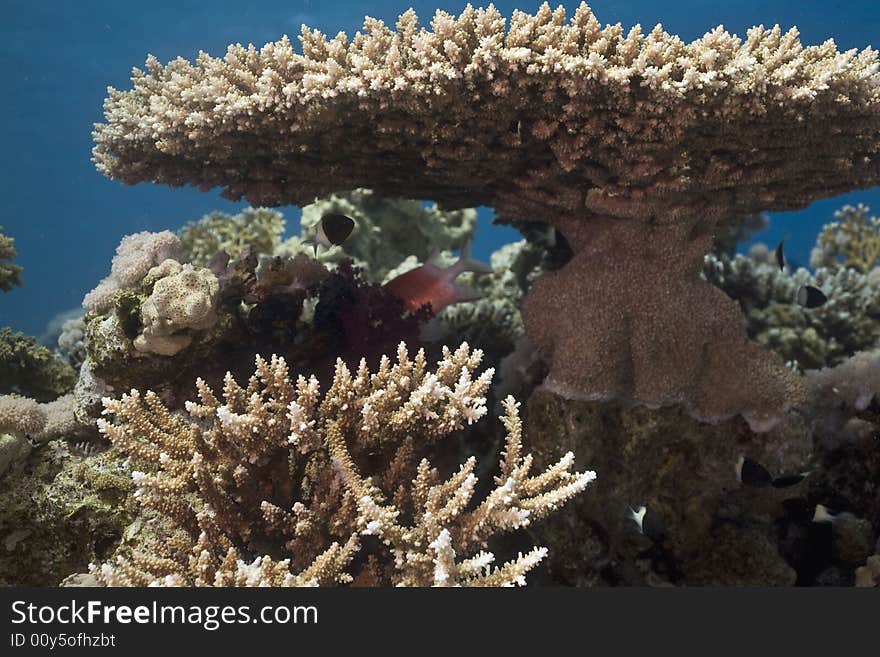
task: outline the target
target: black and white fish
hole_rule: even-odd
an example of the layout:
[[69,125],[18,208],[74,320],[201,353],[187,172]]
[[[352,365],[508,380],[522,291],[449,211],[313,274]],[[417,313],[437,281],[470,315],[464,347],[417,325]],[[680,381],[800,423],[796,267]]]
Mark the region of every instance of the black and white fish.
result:
[[811,285],[802,285],[797,291],[795,299],[798,305],[808,309],[816,308],[824,305],[827,301],[827,296],[819,289]]
[[657,513],[643,505],[635,509],[630,508],[629,516],[636,524],[640,532],[653,541],[658,543],[664,541],[668,536],[664,523]]
[[736,465],[736,469],[737,479],[745,485],[760,488],[771,486],[774,488],[787,488],[796,485],[802,481],[811,473],[809,471],[795,474],[784,475],[774,478],[764,466],[750,458],[744,457],[740,457]]
[[354,230],[355,224],[354,220],[344,214],[330,213],[323,216],[317,227],[316,234],[302,241],[306,244],[312,244],[316,255],[318,245],[328,248],[335,245],[338,246],[345,242]]

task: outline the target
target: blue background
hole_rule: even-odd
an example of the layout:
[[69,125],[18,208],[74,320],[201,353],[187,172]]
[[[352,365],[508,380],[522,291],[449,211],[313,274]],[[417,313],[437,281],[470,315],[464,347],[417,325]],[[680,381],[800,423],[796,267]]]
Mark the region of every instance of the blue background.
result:
[[[98,175],[90,161],[92,123],[100,120],[107,85],[127,90],[132,66],[142,66],[148,52],[165,62],[179,55],[192,59],[200,49],[221,56],[229,42],[264,44],[286,33],[295,38],[302,22],[331,34],[344,30],[350,34],[360,28],[365,13],[393,24],[398,14],[413,5],[425,25],[437,7],[458,14],[466,2],[407,0],[353,0],[320,2],[316,0],[186,1],[153,0],[145,2],[2,0],[4,22],[0,26],[0,67],[4,103],[0,104],[0,136],[5,152],[0,171],[3,206],[0,223],[16,240],[18,263],[24,266],[25,287],[0,295],[0,324],[38,334],[54,314],[78,306],[84,293],[109,271],[110,258],[122,235],[141,230],[174,229],[215,209],[231,212],[245,206],[224,200],[217,194],[152,185],[125,186]],[[596,0],[590,4],[601,22],[650,27],[659,22],[668,31],[691,41],[719,23],[741,36],[752,24],[799,26],[803,42],[813,45],[833,36],[840,49],[880,46],[880,2],[779,0],[720,2],[716,0],[644,0],[616,1]],[[789,260],[805,265],[818,230],[841,204],[863,202],[880,214],[880,188],[818,202],[800,213],[773,213],[770,230],[756,236],[772,245],[785,236]],[[491,212],[482,211],[475,253],[484,258],[497,246],[518,236],[512,229],[490,226]],[[500,0],[494,4],[507,16],[515,8],[534,12],[541,2]],[[298,210],[287,207],[288,232],[298,232]],[[578,3],[570,1],[563,3],[571,13]]]

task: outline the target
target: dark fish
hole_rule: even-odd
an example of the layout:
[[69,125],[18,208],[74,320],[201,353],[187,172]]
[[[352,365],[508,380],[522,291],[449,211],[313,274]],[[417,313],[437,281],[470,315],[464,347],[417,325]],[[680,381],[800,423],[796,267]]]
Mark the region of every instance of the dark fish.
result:
[[827,302],[827,297],[822,291],[815,287],[810,285],[804,285],[799,288],[796,295],[796,302],[801,306],[810,309],[819,307],[823,305]]
[[354,228],[355,224],[354,220],[345,215],[332,213],[324,215],[318,225],[315,236],[302,240],[306,244],[312,244],[317,255],[317,246],[319,245],[329,248],[334,245],[339,246],[350,236]]
[[324,235],[329,243],[335,245],[341,245],[351,234],[354,228],[355,224],[354,220],[347,216],[342,214],[327,214],[322,217],[319,232],[323,231]]
[[798,484],[805,479],[809,472],[805,472],[803,473],[789,475],[785,475],[775,478],[772,482],[772,486],[775,488],[787,488]]
[[772,476],[762,465],[751,459],[742,456],[737,463],[736,469],[738,480],[745,485],[756,487],[766,487],[772,484],[773,480]]
[[630,517],[637,525],[641,533],[653,541],[658,543],[668,539],[668,533],[662,520],[658,514],[644,506],[640,506],[637,510],[630,508]]
[[783,248],[784,240],[782,240],[776,248],[775,253],[776,260],[780,270],[784,270],[785,266],[785,261],[783,253]]
[[809,503],[805,498],[791,498],[782,501],[782,505],[785,510],[792,519],[797,522],[801,522],[805,523],[811,521],[815,512],[815,507]]

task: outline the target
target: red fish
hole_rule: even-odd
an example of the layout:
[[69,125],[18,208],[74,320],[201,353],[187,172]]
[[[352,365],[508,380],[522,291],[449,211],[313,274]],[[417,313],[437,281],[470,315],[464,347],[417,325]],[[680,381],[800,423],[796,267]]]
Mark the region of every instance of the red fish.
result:
[[441,268],[429,262],[417,268],[400,275],[385,284],[386,288],[403,301],[407,309],[414,312],[427,304],[435,314],[447,306],[456,303],[476,300],[482,297],[477,291],[456,283],[455,280],[459,274],[466,272],[483,273],[491,273],[492,269],[486,265],[470,258],[470,244],[464,244],[459,260],[447,268]]

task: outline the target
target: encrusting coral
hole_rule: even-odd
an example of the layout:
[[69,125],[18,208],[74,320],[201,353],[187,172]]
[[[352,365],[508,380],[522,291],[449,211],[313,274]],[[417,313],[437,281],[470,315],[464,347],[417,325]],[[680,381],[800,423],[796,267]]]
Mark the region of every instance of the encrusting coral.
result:
[[292,379],[284,358],[256,359],[256,372],[243,388],[227,374],[221,400],[201,379],[197,383],[199,401],[185,404],[189,417],[171,413],[154,393],[133,391],[119,399],[105,399],[107,418],[99,421],[100,430],[143,471],[134,471],[137,498],[150,519],[156,541],[91,569],[100,582],[110,585],[289,586],[351,583],[425,586],[523,584],[525,575],[546,553],[538,548],[493,568],[494,554],[483,551],[495,534],[524,527],[548,514],[586,487],[596,474],[571,472],[571,453],[539,474],[529,475],[533,457],[523,454],[518,404],[510,397],[504,403],[507,438],[495,485],[482,502],[474,503],[476,459],[470,458],[445,480],[424,456],[443,438],[486,415],[485,397],[493,372],[476,373],[482,354],[464,344],[454,351],[446,349],[432,372],[422,350],[412,358],[401,343],[395,364],[385,356],[374,373],[363,360],[354,372],[338,360],[332,385],[323,396],[316,377]]
[[880,75],[874,50],[838,52],[833,41],[805,48],[794,29],[751,27],[743,40],[718,28],[689,44],[657,27],[645,34],[638,25],[625,34],[621,25],[602,26],[585,3],[567,21],[565,10],[542,5],[534,16],[515,11],[508,26],[498,10],[466,8],[458,18],[438,10],[426,31],[411,9],[399,17],[395,32],[371,17],[352,39],[303,28],[299,55],[286,37],[262,47],[232,45],[221,59],[200,52],[194,65],[180,57],[166,65],[149,56],[145,71],[135,70],[130,91],[109,90],[103,123],[96,125],[94,159],[100,172],[127,183],[148,182],[223,188],[224,196],[263,205],[313,202],[314,197],[365,185],[386,196],[437,200],[449,208],[492,205],[504,219],[548,222],[561,231],[575,253],[565,268],[536,280],[523,305],[527,333],[549,364],[557,389],[585,399],[616,397],[652,405],[683,403],[698,417],[715,420],[742,412],[756,428],[768,428],[803,391],[789,369],[747,339],[736,304],[698,278],[703,259],[717,230],[761,210],[799,209],[817,198],[874,185],[880,178]]
[[14,247],[14,239],[3,234],[3,227],[0,225],[0,291],[9,292],[13,287],[21,285],[20,273],[23,267],[5,261],[9,261],[16,257],[16,251]]
[[838,221],[827,224],[819,234],[816,245],[811,254],[810,263],[813,268],[825,267],[834,268],[843,266],[855,269],[864,274],[880,265],[880,218],[868,216],[869,208],[861,204],[855,207],[847,205],[835,212],[835,217]]

